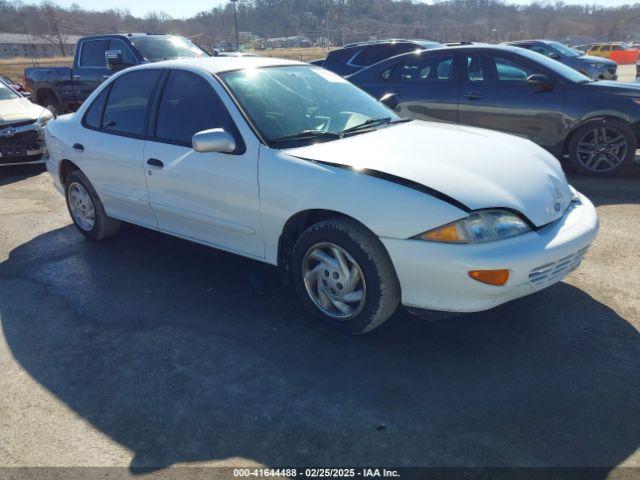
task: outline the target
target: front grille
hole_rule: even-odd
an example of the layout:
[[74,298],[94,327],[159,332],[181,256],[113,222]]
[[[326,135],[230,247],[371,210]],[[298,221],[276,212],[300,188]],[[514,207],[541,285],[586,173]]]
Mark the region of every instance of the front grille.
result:
[[617,67],[611,67],[607,69],[609,70],[608,71],[611,75],[615,75],[617,71]]
[[531,270],[529,277],[530,282],[535,286],[538,287],[549,285],[560,280],[573,270],[578,267],[589,247],[587,246],[575,253],[561,259],[557,261],[540,266]]
[[16,134],[10,137],[0,137],[0,148],[10,147],[15,146],[22,146],[31,147],[35,146],[35,148],[27,148],[30,149],[38,149],[42,144],[42,138],[38,131],[34,130],[28,130]]

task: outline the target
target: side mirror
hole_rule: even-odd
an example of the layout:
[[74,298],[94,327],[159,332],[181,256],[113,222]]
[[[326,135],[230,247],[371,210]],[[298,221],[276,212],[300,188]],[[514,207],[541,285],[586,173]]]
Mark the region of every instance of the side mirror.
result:
[[544,74],[531,74],[527,79],[527,84],[533,88],[538,91],[547,91],[552,90],[554,85],[552,80],[548,76]]
[[122,54],[121,50],[107,50],[105,53],[106,65],[109,70],[120,70],[129,66],[123,63]]
[[382,103],[393,110],[395,110],[399,103],[398,96],[394,93],[386,93],[378,100]]
[[209,129],[196,133],[192,138],[192,144],[195,151],[203,153],[207,152],[230,153],[234,152],[236,149],[236,144],[233,136],[222,129]]

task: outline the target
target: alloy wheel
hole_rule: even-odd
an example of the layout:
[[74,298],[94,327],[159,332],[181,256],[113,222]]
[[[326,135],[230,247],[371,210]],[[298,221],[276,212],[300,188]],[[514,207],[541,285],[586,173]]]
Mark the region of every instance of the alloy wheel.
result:
[[628,143],[626,139],[617,129],[605,126],[600,126],[586,132],[582,135],[577,144],[577,160],[584,168],[592,172],[601,173],[612,171],[619,167],[624,161],[626,157],[628,148]]

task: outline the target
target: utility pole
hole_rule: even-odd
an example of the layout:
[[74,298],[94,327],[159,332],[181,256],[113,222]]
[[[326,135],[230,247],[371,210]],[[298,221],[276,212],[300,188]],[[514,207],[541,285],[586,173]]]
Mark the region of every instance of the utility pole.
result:
[[237,7],[236,5],[238,0],[229,0],[233,3],[234,15],[235,30],[236,44],[236,51],[240,51],[239,44],[239,33],[238,24],[237,11]]

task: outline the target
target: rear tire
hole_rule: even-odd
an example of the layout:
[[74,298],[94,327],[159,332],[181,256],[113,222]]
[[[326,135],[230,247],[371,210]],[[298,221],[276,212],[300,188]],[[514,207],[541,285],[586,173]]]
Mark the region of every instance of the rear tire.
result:
[[111,237],[116,234],[121,225],[120,221],[107,216],[102,203],[87,177],[80,170],[74,170],[65,177],[65,195],[69,212],[74,223],[80,232],[87,238],[91,240],[96,241]]
[[311,226],[300,235],[295,244],[291,260],[293,281],[297,294],[309,312],[333,327],[354,334],[361,334],[376,328],[392,316],[400,303],[400,286],[391,260],[377,237],[353,220],[338,217],[319,222]]
[[622,174],[633,164],[637,147],[637,139],[632,129],[625,122],[614,119],[602,119],[588,122],[582,126],[573,134],[569,146],[569,154],[570,162],[577,172],[594,177],[608,177]]

